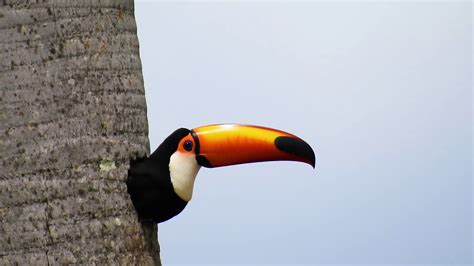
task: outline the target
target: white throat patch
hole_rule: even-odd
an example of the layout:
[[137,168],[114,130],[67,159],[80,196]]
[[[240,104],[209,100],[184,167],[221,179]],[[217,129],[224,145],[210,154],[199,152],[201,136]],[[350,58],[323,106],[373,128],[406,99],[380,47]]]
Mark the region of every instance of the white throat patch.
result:
[[172,184],[175,192],[180,198],[186,201],[190,201],[192,197],[194,182],[197,174],[201,166],[197,164],[194,154],[188,154],[181,152],[176,151],[170,158],[169,168],[171,179]]

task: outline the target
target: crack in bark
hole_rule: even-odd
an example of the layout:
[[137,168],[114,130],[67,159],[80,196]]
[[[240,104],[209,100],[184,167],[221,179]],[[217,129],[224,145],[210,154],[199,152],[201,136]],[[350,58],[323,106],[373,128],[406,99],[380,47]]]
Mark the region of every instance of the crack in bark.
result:
[[52,265],[50,264],[49,255],[49,250],[46,250],[45,255],[46,255],[47,265],[48,266]]
[[[45,214],[45,223],[46,223],[48,238],[51,246],[53,243],[53,238],[51,234],[51,231],[49,219],[50,213],[49,213],[51,208],[50,207],[50,203],[48,199],[46,199]],[[46,255],[47,265],[50,266],[49,253],[49,249],[47,248],[45,253]]]

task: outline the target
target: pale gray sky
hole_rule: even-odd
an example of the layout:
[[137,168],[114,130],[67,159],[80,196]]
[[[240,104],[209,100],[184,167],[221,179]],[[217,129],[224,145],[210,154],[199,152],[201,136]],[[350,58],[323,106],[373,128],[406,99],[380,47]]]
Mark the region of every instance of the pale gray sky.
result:
[[471,3],[400,3],[361,2],[349,3],[180,3],[174,2],[146,3],[136,2],[136,13],[147,99],[151,149],[155,149],[164,138],[178,127],[194,127],[212,123],[237,122],[269,126],[291,132],[308,141],[316,152],[317,170],[303,164],[288,162],[254,164],[216,169],[202,169],[198,176],[193,199],[183,213],[158,227],[164,264],[257,264],[380,263],[395,264],[416,263],[467,264],[472,262],[472,39]]

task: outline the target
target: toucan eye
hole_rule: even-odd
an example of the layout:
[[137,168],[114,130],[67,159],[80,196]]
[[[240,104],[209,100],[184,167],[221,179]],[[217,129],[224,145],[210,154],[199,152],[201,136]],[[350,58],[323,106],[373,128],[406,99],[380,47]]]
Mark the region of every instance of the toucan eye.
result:
[[183,148],[187,151],[191,151],[193,148],[193,142],[189,140],[186,140],[183,144]]

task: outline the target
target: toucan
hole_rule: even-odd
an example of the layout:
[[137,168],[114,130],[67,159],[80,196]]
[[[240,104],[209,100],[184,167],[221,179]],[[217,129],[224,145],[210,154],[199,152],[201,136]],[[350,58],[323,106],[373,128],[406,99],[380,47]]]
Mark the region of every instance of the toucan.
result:
[[212,168],[247,163],[282,160],[303,162],[315,167],[315,154],[310,145],[298,137],[286,132],[266,127],[237,124],[214,124],[195,128],[191,130],[184,128],[179,128],[166,138],[163,142],[148,158],[136,160],[131,163],[128,173],[127,188],[140,220],[158,223],[166,221],[182,212],[192,197],[194,184],[196,176],[201,167]]

